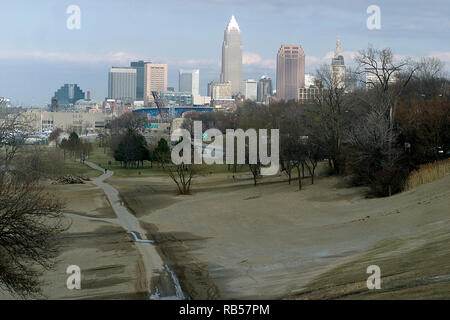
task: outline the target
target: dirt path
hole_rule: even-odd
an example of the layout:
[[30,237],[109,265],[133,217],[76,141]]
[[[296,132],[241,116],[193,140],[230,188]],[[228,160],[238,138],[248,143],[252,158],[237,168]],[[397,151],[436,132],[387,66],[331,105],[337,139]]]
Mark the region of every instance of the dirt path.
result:
[[[145,279],[139,279],[139,282],[145,282],[149,292],[149,296],[156,298],[163,298],[184,299],[184,295],[180,292],[179,288],[176,288],[177,280],[164,263],[157,251],[155,246],[145,238],[146,232],[141,226],[137,218],[129,211],[120,198],[119,192],[112,186],[104,181],[113,175],[114,171],[108,171],[92,181],[93,183],[102,189],[107,197],[112,208],[117,218],[109,221],[115,223],[121,226],[136,239],[136,234],[140,235],[139,241],[134,242],[142,258],[143,268],[145,272],[139,272]],[[165,284],[161,286],[166,289],[162,291],[158,284],[153,282],[159,282],[161,278],[166,279],[166,282],[172,279],[173,285]],[[105,172],[105,169],[89,161],[84,163],[94,169]],[[170,272],[170,277],[163,276]],[[172,286],[173,290],[168,289]]]

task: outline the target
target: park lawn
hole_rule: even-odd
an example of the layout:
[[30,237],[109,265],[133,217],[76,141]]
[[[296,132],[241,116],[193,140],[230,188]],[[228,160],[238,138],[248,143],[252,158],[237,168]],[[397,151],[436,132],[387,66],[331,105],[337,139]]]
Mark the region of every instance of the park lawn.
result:
[[[150,161],[144,161],[144,168],[123,168],[119,162],[114,160],[113,156],[110,155],[109,150],[96,146],[94,146],[93,150],[89,156],[88,160],[104,168],[114,171],[114,175],[118,177],[142,177],[163,176],[167,176],[167,173],[154,162],[152,168],[150,168]],[[199,170],[199,174],[230,174],[233,172],[228,170],[228,166],[225,164],[217,164],[209,165],[203,164]],[[237,172],[242,173],[249,172],[248,166],[244,165],[237,165]],[[111,165],[108,164],[110,161]]]
[[110,155],[108,147],[105,151],[105,149],[94,144],[93,150],[90,154],[87,160],[92,162],[98,165],[103,168],[114,171],[114,175],[118,177],[142,177],[159,176],[157,175],[163,176],[167,175],[162,169],[158,167],[156,163],[153,163],[153,168],[150,167],[150,161],[144,161],[144,167],[136,168],[123,168],[120,163],[113,158],[114,157]]
[[90,167],[73,159],[71,159],[67,158],[62,169],[62,174],[60,175],[70,175],[87,177],[91,178],[95,178],[101,175],[102,174],[101,172]]

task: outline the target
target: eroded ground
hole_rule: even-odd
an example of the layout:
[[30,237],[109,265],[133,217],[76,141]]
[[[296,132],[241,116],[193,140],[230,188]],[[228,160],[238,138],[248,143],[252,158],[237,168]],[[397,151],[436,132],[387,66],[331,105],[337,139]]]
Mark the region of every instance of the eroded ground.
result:
[[[176,196],[170,183],[161,178],[124,179],[114,178],[109,179],[149,232],[149,237],[155,238],[179,277],[187,294],[193,298],[370,298],[448,298],[450,290],[450,245],[449,232],[450,176],[390,198],[365,199],[365,188],[346,188],[339,178],[320,178],[311,186],[305,179],[304,190],[298,192],[296,181],[289,185],[280,178],[267,179],[254,188],[250,180],[234,181],[226,175],[199,178],[191,196]],[[380,265],[382,276],[382,290],[368,291],[366,285],[366,268],[373,264]]]

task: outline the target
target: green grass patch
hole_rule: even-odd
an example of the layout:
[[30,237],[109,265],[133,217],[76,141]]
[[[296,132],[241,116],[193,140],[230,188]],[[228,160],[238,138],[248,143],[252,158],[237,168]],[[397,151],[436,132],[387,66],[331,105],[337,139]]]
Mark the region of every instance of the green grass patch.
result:
[[[157,163],[153,161],[153,167],[151,168],[151,163],[148,161],[144,161],[144,168],[123,168],[119,162],[114,160],[113,156],[110,153],[109,149],[105,149],[94,145],[94,148],[88,160],[104,168],[114,171],[114,175],[118,177],[140,177],[163,176],[167,176],[167,173],[163,169],[159,167]],[[228,165],[224,164],[220,165],[219,164],[209,165],[203,164],[199,170],[199,174],[221,174],[225,173],[232,174],[232,166],[230,166],[230,171]],[[247,165],[237,165],[237,172],[240,173],[249,172]]]
[[61,175],[72,175],[76,176],[76,175],[85,177],[94,178],[99,177],[102,173],[98,170],[96,170],[90,167],[85,164],[79,162],[72,159],[66,159],[63,166],[61,171]]

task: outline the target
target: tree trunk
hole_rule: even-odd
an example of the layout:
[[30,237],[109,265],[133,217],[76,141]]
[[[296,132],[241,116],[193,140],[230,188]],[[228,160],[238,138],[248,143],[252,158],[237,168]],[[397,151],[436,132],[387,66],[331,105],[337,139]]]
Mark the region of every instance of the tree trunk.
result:
[[300,167],[299,165],[295,166],[297,167],[298,176],[298,180],[299,190],[303,189],[302,188],[301,175]]

